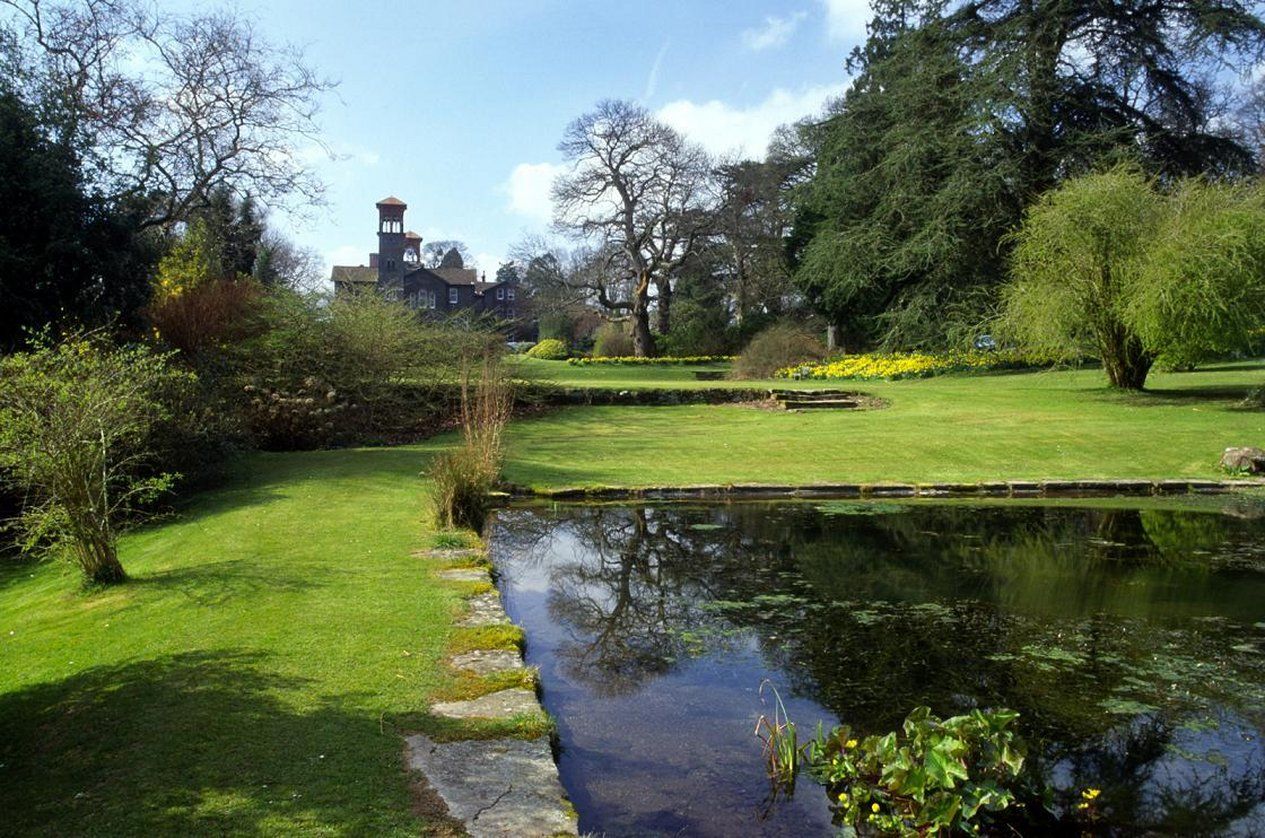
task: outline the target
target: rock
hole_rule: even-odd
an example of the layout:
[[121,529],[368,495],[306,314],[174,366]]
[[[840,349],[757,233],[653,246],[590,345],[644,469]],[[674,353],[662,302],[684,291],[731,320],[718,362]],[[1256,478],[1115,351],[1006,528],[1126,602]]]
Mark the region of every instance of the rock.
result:
[[491,582],[489,573],[486,569],[478,568],[455,568],[441,571],[437,575],[441,578],[447,580],[467,582]]
[[1257,447],[1229,447],[1223,452],[1220,462],[1220,466],[1227,471],[1254,474],[1265,473],[1265,450]]
[[547,737],[526,741],[511,739],[436,743],[421,735],[407,737],[408,762],[411,769],[422,773],[447,806],[451,815],[463,821],[469,834],[475,838],[491,838],[495,836],[529,836],[577,835],[577,823],[570,814],[552,757]]
[[505,719],[518,715],[541,711],[534,692],[521,688],[510,688],[468,700],[436,703],[430,709],[431,714],[457,719]]
[[469,613],[458,621],[458,626],[471,627],[508,624],[510,622],[500,602],[499,596],[494,590],[468,598],[467,602],[469,606]]
[[525,669],[520,653],[514,650],[496,649],[476,650],[453,657],[451,663],[453,667],[471,672],[480,676],[484,676],[501,672]]

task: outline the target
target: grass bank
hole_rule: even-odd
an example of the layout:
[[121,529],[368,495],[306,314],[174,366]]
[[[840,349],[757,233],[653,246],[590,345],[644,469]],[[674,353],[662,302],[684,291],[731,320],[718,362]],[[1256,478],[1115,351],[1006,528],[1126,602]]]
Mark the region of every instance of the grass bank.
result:
[[231,487],[196,497],[177,518],[125,537],[120,555],[132,581],[109,591],[84,593],[69,567],[51,563],[0,566],[0,809],[6,834],[313,834],[416,835],[419,829],[402,760],[400,730],[415,729],[428,695],[452,686],[439,662],[459,603],[456,590],[434,582],[411,552],[430,543],[423,521],[424,481],[418,477],[426,447],[254,456],[247,459]]
[[[1265,445],[1265,412],[1237,407],[1245,394],[1265,381],[1265,362],[1221,365],[1192,373],[1152,374],[1147,392],[1129,394],[1109,391],[1099,370],[1057,371],[960,376],[890,382],[834,382],[884,398],[889,407],[874,411],[781,413],[744,406],[598,407],[567,409],[513,424],[506,478],[516,484],[534,487],[646,486],[738,483],[919,482],[1030,479],[1216,477],[1219,454],[1228,445]],[[620,386],[662,386],[671,380],[702,387],[716,383],[685,381],[686,369],[649,367],[620,369]],[[572,386],[613,386],[611,368],[560,365],[558,376]]]

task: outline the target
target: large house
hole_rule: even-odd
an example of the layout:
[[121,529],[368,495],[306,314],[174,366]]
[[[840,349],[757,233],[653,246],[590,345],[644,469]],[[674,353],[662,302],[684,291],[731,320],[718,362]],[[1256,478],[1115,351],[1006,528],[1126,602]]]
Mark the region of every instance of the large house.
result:
[[332,276],[336,295],[360,290],[374,289],[404,302],[412,308],[427,314],[445,315],[468,311],[490,315],[503,320],[515,320],[519,312],[519,289],[516,281],[487,282],[485,273],[481,279],[474,268],[465,268],[461,254],[454,248],[444,255],[438,268],[426,268],[421,265],[421,235],[404,229],[405,203],[392,195],[376,203],[379,217],[378,252],[369,254],[369,265],[333,267]]

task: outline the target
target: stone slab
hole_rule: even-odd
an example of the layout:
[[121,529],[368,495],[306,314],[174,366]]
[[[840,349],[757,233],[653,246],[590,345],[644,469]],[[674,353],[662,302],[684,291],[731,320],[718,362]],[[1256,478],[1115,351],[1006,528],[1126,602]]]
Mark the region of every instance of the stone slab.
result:
[[457,625],[465,627],[472,627],[507,624],[510,622],[501,604],[499,594],[493,590],[485,593],[476,595],[467,599],[469,610],[466,616],[457,621]]
[[436,548],[415,551],[411,555],[421,558],[440,560],[448,560],[478,558],[484,556],[484,550],[477,548]]
[[540,706],[533,691],[521,688],[510,688],[464,701],[439,702],[431,706],[430,712],[435,715],[456,719],[504,719],[527,713],[540,712]]
[[440,571],[437,575],[441,578],[447,580],[467,582],[490,582],[491,578],[489,573],[486,569],[480,568],[456,568]]
[[420,734],[406,738],[409,767],[425,775],[430,785],[444,801],[453,817],[463,821],[472,838],[500,838],[504,836],[539,838],[561,834],[577,835],[576,820],[570,816],[546,737],[529,741],[510,739],[437,743]]
[[523,670],[525,666],[518,651],[501,649],[476,650],[455,656],[450,661],[452,666],[482,676],[508,671]]

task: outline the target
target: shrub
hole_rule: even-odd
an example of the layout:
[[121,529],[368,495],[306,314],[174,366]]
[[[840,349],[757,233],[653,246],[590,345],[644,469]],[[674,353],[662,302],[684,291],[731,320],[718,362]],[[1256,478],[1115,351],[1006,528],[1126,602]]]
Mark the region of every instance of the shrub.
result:
[[738,357],[730,376],[739,379],[758,379],[772,377],[778,370],[808,361],[818,361],[826,355],[826,346],[816,335],[801,325],[786,322],[773,325],[756,335]]
[[1042,360],[1010,351],[981,352],[981,351],[938,353],[902,353],[849,355],[813,364],[800,364],[778,370],[775,374],[779,378],[842,380],[892,380],[929,377],[952,372],[977,372],[1010,369],[1020,369],[1053,365],[1054,359]]
[[26,551],[62,549],[75,559],[87,581],[104,584],[122,582],[126,576],[117,556],[116,535],[121,523],[138,513],[139,507],[170,487],[176,476],[168,473],[145,474],[146,467],[152,465],[151,434],[167,414],[161,394],[192,380],[192,375],[173,371],[166,357],[144,347],[116,348],[100,337],[73,336],[54,346],[40,345],[32,352],[13,355],[0,361],[0,469],[27,494],[27,502],[20,521]]
[[221,353],[226,345],[242,341],[260,326],[254,314],[259,304],[262,290],[258,284],[248,279],[235,280],[210,280],[177,293],[160,296],[145,311],[157,338],[178,351],[194,365],[206,362],[210,353]]
[[562,340],[555,338],[546,338],[535,345],[526,353],[529,357],[547,360],[566,360],[569,354],[566,343]]
[[593,356],[598,357],[619,357],[632,356],[634,352],[632,337],[617,323],[604,323],[595,332],[594,339]]
[[406,307],[371,292],[326,300],[281,290],[269,293],[260,308],[261,326],[254,337],[237,348],[231,361],[234,384],[252,435],[262,447],[279,450],[318,447],[342,442],[404,437],[432,430],[451,415],[456,404],[463,362],[501,346],[500,337],[490,331],[424,322]]
[[503,432],[509,421],[513,404],[513,393],[509,378],[496,356],[489,354],[482,361],[477,382],[472,383],[470,365],[465,368],[461,388],[461,443],[459,448],[434,458],[428,473],[434,483],[432,498],[437,523],[443,527],[465,527],[481,531],[488,506],[490,492],[498,483],[504,456]]

